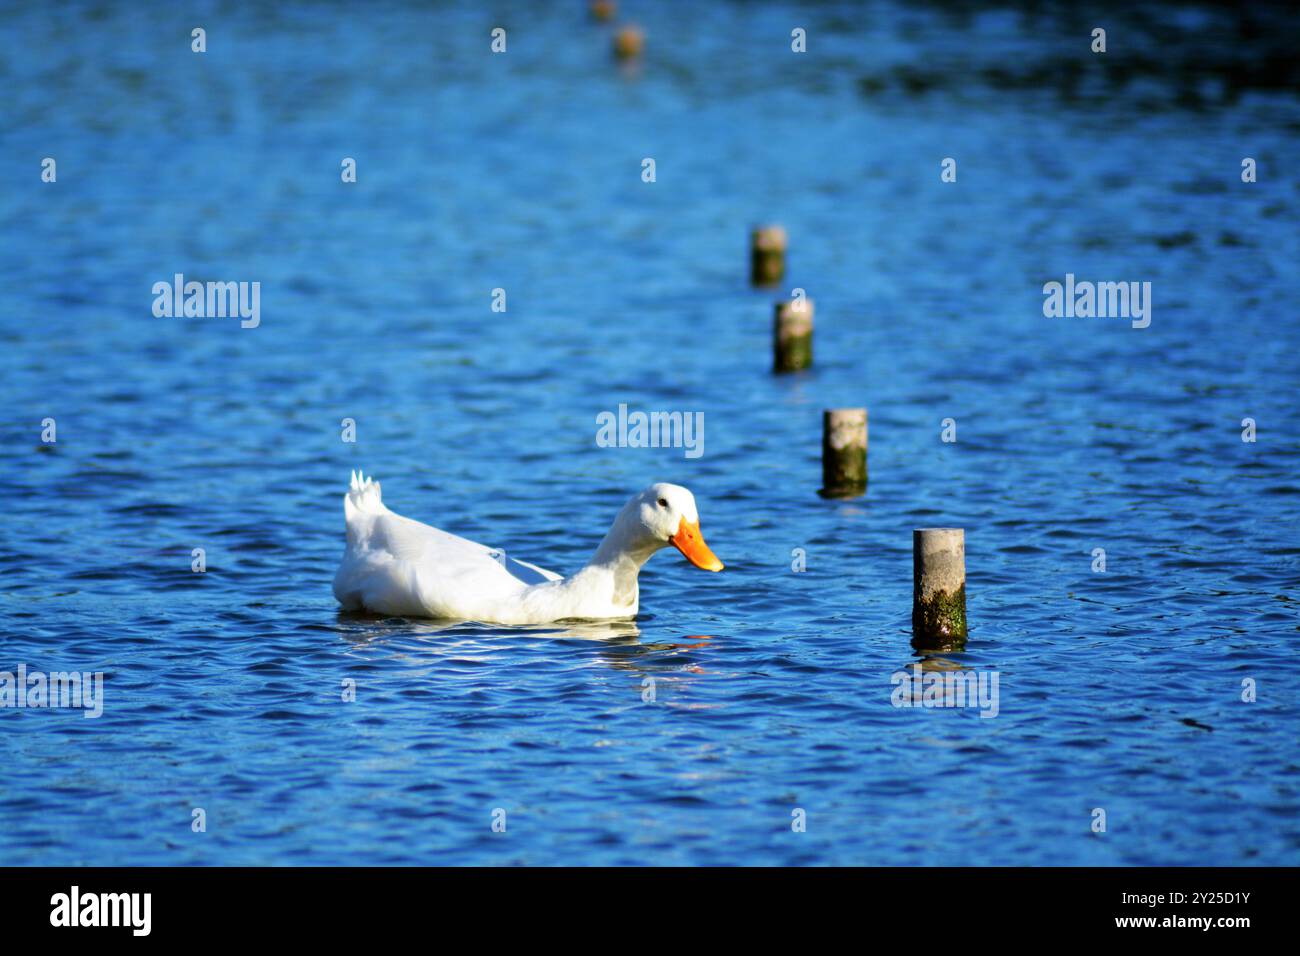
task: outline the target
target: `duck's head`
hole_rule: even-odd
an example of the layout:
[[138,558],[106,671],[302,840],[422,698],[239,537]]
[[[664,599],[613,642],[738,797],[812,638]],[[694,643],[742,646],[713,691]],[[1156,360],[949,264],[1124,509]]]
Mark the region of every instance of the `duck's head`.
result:
[[725,567],[704,541],[700,529],[697,507],[692,493],[682,486],[666,483],[657,483],[650,486],[632,499],[624,509],[624,515],[633,522],[637,532],[653,544],[656,549],[672,544],[695,566],[710,571],[720,571]]

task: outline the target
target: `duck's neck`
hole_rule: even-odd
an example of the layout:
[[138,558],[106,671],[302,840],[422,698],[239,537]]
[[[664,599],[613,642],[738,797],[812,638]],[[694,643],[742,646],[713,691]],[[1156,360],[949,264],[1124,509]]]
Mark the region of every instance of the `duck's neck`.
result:
[[651,556],[663,547],[663,543],[634,532],[641,529],[625,514],[621,514],[604,538],[585,570],[603,572],[611,575],[614,583],[613,601],[617,605],[635,605],[637,601],[637,581],[640,569]]

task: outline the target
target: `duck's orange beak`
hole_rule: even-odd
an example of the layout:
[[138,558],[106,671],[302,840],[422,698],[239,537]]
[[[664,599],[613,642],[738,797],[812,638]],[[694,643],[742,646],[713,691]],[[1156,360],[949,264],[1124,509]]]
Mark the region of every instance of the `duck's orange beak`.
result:
[[692,564],[699,568],[715,572],[723,569],[724,565],[704,542],[698,522],[692,524],[684,518],[680,521],[678,531],[668,539]]

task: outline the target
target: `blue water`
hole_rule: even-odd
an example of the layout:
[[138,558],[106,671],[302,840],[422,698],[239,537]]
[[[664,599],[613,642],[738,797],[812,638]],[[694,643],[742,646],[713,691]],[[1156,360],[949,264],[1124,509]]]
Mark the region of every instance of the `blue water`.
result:
[[[1300,623],[1297,156],[1300,110],[1274,25],[1242,39],[1234,14],[1141,7],[1108,15],[1110,53],[1087,51],[1093,17],[891,5],[628,4],[648,37],[640,66],[612,62],[609,30],[575,4],[420,9],[408,4],[239,6],[83,5],[61,16],[38,4],[0,13],[0,223],[1,669],[104,671],[103,716],[66,709],[0,710],[0,864],[1294,864],[1300,861],[1297,629]],[[646,566],[636,624],[521,629],[340,615],[329,586],[343,546],[342,494],[356,467],[380,478],[389,507],[567,574],[583,566],[626,497],[655,479],[688,485],[725,572],[710,576],[665,551]],[[891,675],[921,659],[909,643],[912,528],[965,527],[971,636],[966,650],[925,661],[1000,676],[1000,710],[894,708]],[[819,498],[821,409],[870,407],[870,491],[852,502]],[[1152,282],[1152,323],[1043,317],[1042,283],[1078,278]],[[705,451],[597,447],[595,416],[618,407],[705,413]],[[261,321],[153,317],[152,283],[187,278],[261,282]],[[798,285],[816,301],[815,369],[785,378],[770,374],[771,300]],[[791,235],[788,279],[777,292],[748,286],[747,228],[782,221]],[[508,28],[507,54],[489,53],[489,30]],[[792,27],[808,29],[809,53],[790,53]],[[357,159],[358,182],[340,183],[342,157]],[[940,182],[942,158],[958,159],[958,182]],[[1258,160],[1259,182],[1240,182],[1244,156]],[[191,53],[190,29],[202,25],[209,52]],[[57,183],[40,182],[45,156],[57,159]],[[206,549],[207,572],[191,572],[191,549]]]

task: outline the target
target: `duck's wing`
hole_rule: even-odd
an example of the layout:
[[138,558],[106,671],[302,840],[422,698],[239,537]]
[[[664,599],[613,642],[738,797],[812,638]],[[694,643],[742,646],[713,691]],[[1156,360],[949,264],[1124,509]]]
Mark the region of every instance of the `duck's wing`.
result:
[[508,571],[512,576],[529,585],[550,581],[562,580],[562,576],[556,573],[532,564],[508,557],[502,549],[499,553]]
[[503,549],[492,548],[391,512],[372,520],[367,543],[370,550],[387,552],[397,560],[432,570],[439,575],[464,580],[475,579],[485,583],[516,583],[524,586],[561,579],[560,575],[532,564],[509,557]]
[[495,592],[561,579],[560,575],[532,564],[509,557],[503,549],[489,547],[395,513],[383,505],[379,483],[371,479],[355,478],[345,501],[349,552],[386,554],[396,562],[410,565],[443,582],[457,582],[465,586]]

